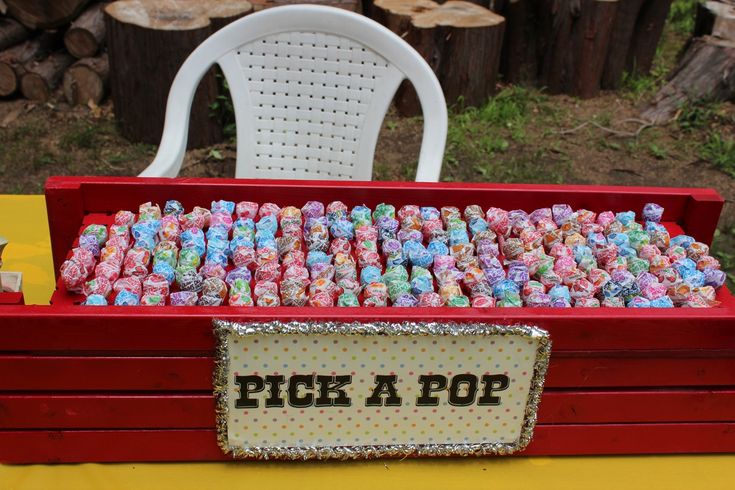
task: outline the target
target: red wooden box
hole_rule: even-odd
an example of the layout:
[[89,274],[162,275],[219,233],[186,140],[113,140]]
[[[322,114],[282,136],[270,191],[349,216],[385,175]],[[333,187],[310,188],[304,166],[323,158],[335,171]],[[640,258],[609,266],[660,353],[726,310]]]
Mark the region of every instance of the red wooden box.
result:
[[[0,306],[0,463],[228,460],[217,445],[212,380],[215,341],[210,320],[214,317],[238,320],[280,319],[387,320],[420,319],[532,324],[548,330],[554,345],[534,439],[522,455],[684,453],[735,452],[735,299],[725,287],[719,291],[720,306],[710,309],[409,309],[379,308],[358,310],[297,308],[170,307],[164,308],[130,307],[91,308],[80,306],[60,285],[49,306]],[[187,209],[219,199],[273,202],[282,205],[300,205],[308,200],[341,200],[350,206],[377,203],[465,206],[471,204],[529,210],[558,203],[599,211],[641,210],[645,202],[656,202],[665,207],[664,221],[673,234],[685,232],[706,243],[711,241],[723,202],[715,191],[702,189],[466,184],[99,178],[51,178],[46,189],[54,262],[57,271],[84,224],[107,219],[119,209],[135,210],[141,202],[179,199]]]

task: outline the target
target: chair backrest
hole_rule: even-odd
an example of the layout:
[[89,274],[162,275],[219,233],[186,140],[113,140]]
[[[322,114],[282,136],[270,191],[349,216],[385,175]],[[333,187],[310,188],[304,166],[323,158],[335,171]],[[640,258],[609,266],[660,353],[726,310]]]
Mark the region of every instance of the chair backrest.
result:
[[447,133],[447,109],[441,88],[432,70],[420,55],[397,35],[366,17],[337,8],[314,5],[292,5],[268,9],[236,21],[214,34],[193,51],[176,76],[169,95],[161,145],[154,161],[140,176],[175,176],[179,173],[186,147],[190,111],[196,87],[213,63],[219,64],[228,82],[235,110],[237,130],[237,178],[347,179],[371,180],[374,152],[380,127],[397,87],[407,77],[416,89],[424,116],[423,139],[416,181],[438,181]]

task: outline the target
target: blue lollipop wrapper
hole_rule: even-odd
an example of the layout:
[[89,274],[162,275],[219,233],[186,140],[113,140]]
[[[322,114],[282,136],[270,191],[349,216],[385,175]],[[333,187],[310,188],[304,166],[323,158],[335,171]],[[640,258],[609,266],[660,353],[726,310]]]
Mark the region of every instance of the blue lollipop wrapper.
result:
[[403,293],[396,298],[392,303],[392,306],[397,307],[415,307],[419,305],[418,299],[413,295],[409,293]]
[[107,301],[103,295],[97,294],[93,294],[88,296],[82,305],[93,306],[106,306],[108,305]]
[[330,225],[329,230],[333,238],[344,238],[350,240],[354,239],[354,227],[353,223],[345,219],[341,219],[334,222]]
[[264,231],[268,232],[272,235],[276,234],[278,227],[277,217],[274,215],[268,215],[260,218],[256,224],[256,231]]
[[484,219],[475,217],[476,218],[472,218],[469,224],[469,229],[473,236],[480,232],[487,231],[489,227],[487,223]]
[[367,266],[361,270],[360,275],[360,282],[363,286],[371,283],[375,283],[382,282],[382,272],[379,267],[371,266]]
[[656,299],[650,301],[650,307],[655,308],[673,308],[674,306],[673,302],[671,298],[667,296],[663,296]]
[[635,211],[626,211],[624,212],[618,212],[615,216],[617,221],[621,223],[626,226],[635,221]]
[[332,256],[322,251],[314,250],[309,252],[306,259],[306,268],[311,269],[315,264],[320,263],[328,264],[332,261]]
[[153,265],[153,274],[159,274],[164,277],[170,286],[174,282],[175,278],[175,270],[169,263],[165,262],[159,262]]
[[433,207],[421,207],[420,210],[421,216],[424,221],[439,219],[441,218],[440,212],[437,208]]
[[693,237],[686,235],[678,235],[670,239],[670,246],[680,246],[686,249],[693,243],[696,241]]
[[139,306],[140,301],[137,295],[127,290],[123,289],[117,293],[114,301],[114,305],[119,306]]
[[626,306],[630,308],[651,308],[651,301],[641,296],[635,296],[627,302]]
[[405,267],[409,265],[409,260],[403,252],[400,251],[386,257],[386,267],[401,266]]
[[221,200],[217,201],[211,201],[211,213],[224,213],[232,215],[235,210],[235,203],[231,201]]
[[[503,299],[507,296],[512,294],[519,295],[520,291],[518,284],[510,279],[503,279],[496,282],[493,286],[493,295],[499,299]],[[493,283],[489,281],[491,284]],[[487,270],[486,275],[487,277]]]
[[164,215],[170,215],[179,216],[184,214],[184,207],[179,201],[175,200],[168,200],[165,204],[163,211]]
[[428,244],[427,249],[432,256],[441,255],[449,255],[449,249],[446,244],[436,240],[433,240]]

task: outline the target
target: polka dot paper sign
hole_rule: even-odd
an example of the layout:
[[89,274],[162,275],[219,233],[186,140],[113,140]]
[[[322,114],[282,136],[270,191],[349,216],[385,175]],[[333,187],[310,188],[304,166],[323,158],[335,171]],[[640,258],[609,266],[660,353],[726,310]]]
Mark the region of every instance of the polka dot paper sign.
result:
[[371,457],[400,454],[503,454],[525,447],[531,436],[550,347],[548,333],[534,327],[505,327],[481,324],[297,323],[265,323],[239,324],[216,322],[220,345],[220,361],[216,378],[220,418],[220,445],[235,456],[292,458],[319,457]]

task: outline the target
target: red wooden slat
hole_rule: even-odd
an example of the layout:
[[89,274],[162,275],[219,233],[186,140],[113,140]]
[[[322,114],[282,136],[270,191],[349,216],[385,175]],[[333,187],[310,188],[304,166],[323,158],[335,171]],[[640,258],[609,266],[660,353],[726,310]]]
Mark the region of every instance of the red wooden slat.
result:
[[[0,463],[146,462],[183,461],[226,461],[232,459],[222,453],[216,442],[215,430],[193,429],[194,430],[106,431],[0,431]],[[699,423],[695,424],[626,424],[537,426],[533,440],[527,449],[518,455],[585,455],[715,453],[735,452],[735,423]]]
[[48,357],[30,356],[0,356],[0,391],[134,391],[180,391],[211,390],[214,365],[214,358],[210,357],[75,357],[53,356]]
[[554,344],[554,352],[577,350],[635,350],[718,349],[735,347],[735,300],[724,288],[720,295],[724,307],[709,309],[535,309],[531,308],[451,309],[439,311],[423,308],[362,308],[347,312],[342,308],[300,308],[244,309],[233,307],[206,308],[198,307],[176,307],[153,309],[145,307],[111,307],[100,317],[100,310],[88,307],[12,306],[0,307],[0,349],[6,352],[29,351],[59,352],[67,351],[168,352],[174,354],[184,351],[212,352],[215,345],[211,322],[212,317],[243,321],[300,320],[371,321],[375,320],[404,321],[408,318],[427,321],[478,321],[505,324],[525,323],[547,329]]
[[[188,357],[126,357],[36,356],[13,355],[0,357],[0,391],[184,391],[211,390],[211,379],[215,361],[213,357],[196,356]],[[590,355],[586,353],[566,353],[552,355],[545,383],[546,388],[680,387],[735,386],[735,352],[713,351],[710,357],[701,352],[670,352],[663,351],[642,353],[642,357],[632,357],[626,352],[615,355]]]
[[[215,426],[215,403],[212,394],[174,394],[161,395],[57,394],[0,394],[0,429],[168,429],[211,428]],[[538,422],[544,424],[656,423],[673,422],[735,422],[735,390],[700,390],[618,391],[590,392],[574,391],[544,391]]]
[[618,357],[563,357],[552,354],[545,382],[545,387],[554,388],[652,387],[693,386],[735,386],[735,354],[724,357],[667,357],[667,352],[657,353],[652,352],[642,358]]

